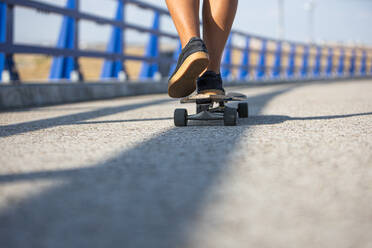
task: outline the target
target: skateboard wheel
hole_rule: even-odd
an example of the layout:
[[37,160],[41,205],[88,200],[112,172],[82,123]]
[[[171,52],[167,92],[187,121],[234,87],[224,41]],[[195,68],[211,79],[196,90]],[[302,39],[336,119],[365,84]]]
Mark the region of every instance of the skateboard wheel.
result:
[[248,102],[247,104],[247,102],[243,102],[238,104],[238,112],[239,118],[248,118],[249,114]]
[[175,126],[179,127],[182,126],[187,126],[187,115],[188,117],[187,110],[185,109],[175,109],[174,114],[174,122]]
[[224,125],[227,126],[235,126],[237,123],[237,110],[235,108],[231,108],[225,107],[224,114]]

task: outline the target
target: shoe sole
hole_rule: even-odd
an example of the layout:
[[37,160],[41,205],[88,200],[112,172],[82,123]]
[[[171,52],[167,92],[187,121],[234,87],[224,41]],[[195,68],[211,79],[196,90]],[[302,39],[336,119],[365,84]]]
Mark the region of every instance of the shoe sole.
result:
[[178,70],[169,81],[168,86],[168,95],[173,98],[180,98],[185,97],[189,95],[195,91],[196,87],[196,81],[199,76],[207,67],[209,63],[209,58],[207,53],[199,51],[201,52],[196,52],[191,55],[187,57]]

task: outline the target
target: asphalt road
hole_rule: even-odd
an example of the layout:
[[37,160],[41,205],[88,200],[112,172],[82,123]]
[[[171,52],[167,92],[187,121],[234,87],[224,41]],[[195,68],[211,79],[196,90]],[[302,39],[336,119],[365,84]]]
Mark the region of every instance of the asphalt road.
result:
[[[290,84],[273,86],[236,88],[230,89],[248,94],[251,118],[240,121],[237,127],[224,127],[219,120],[211,123],[193,122],[186,128],[174,128],[172,118],[173,110],[181,105],[164,95],[152,95],[21,110],[0,113],[0,248],[33,247],[44,248],[86,247],[167,248],[273,247],[280,248],[335,247],[339,248],[358,247],[372,248],[372,80],[334,83]],[[192,113],[195,105],[185,105]]]

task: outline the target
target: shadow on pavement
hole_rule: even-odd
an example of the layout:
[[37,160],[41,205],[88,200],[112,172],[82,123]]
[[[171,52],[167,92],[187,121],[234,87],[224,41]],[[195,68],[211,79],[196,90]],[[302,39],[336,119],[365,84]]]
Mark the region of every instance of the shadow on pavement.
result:
[[18,134],[39,130],[58,126],[65,125],[71,125],[86,120],[111,115],[122,112],[124,112],[153,105],[160,104],[167,102],[172,101],[171,99],[161,99],[159,100],[153,100],[141,103],[102,108],[91,111],[73,114],[61,116],[45,119],[33,121],[10,125],[0,126],[0,137],[7,137]]
[[[0,238],[3,247],[80,247],[188,247],[207,199],[223,180],[224,170],[233,165],[229,163],[229,156],[249,126],[245,125],[233,127],[210,126],[204,127],[173,128],[99,164],[83,168],[54,171],[45,171],[13,175],[0,175],[0,184],[24,181],[59,180],[63,182],[23,201],[11,209],[7,209],[0,213]],[[55,122],[45,121],[41,123],[42,128],[75,122],[98,116],[102,116],[130,109],[130,107],[120,107],[87,114],[73,118],[61,117]],[[268,102],[277,96],[296,88],[295,86],[280,88],[272,92],[251,97],[248,100],[250,104],[255,106],[255,116],[259,114]],[[155,104],[147,102],[140,106]],[[19,133],[15,128],[13,134]]]
[[118,123],[135,122],[153,121],[169,120],[173,120],[173,117],[163,117],[161,118],[146,118],[132,119],[118,120],[114,120],[96,121],[87,121],[74,123],[71,125],[75,125],[94,124],[101,124],[114,123]]
[[266,125],[279,124],[287,121],[291,121],[304,120],[304,121],[311,120],[325,120],[340,119],[353,117],[362,116],[372,115],[372,112],[368,112],[364,113],[359,113],[343,115],[337,115],[321,116],[299,117],[293,117],[282,115],[261,115],[251,116],[247,119],[240,119],[239,125],[247,125],[251,126],[260,125]]

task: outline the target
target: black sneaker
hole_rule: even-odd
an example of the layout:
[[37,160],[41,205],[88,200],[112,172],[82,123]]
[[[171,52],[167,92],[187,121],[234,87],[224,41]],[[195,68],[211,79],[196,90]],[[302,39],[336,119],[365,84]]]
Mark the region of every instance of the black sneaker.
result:
[[197,37],[193,37],[183,49],[178,59],[177,65],[175,70],[169,79],[168,84],[168,93],[170,97],[177,98],[185,97],[189,95],[195,91],[196,87],[196,81],[199,76],[207,67],[209,63],[209,58],[207,49],[204,43],[201,39]]
[[218,74],[213,71],[206,71],[202,76],[197,79],[197,92],[198,94],[219,95],[225,95],[225,91],[222,86],[223,84],[222,77],[221,79],[221,74]]

